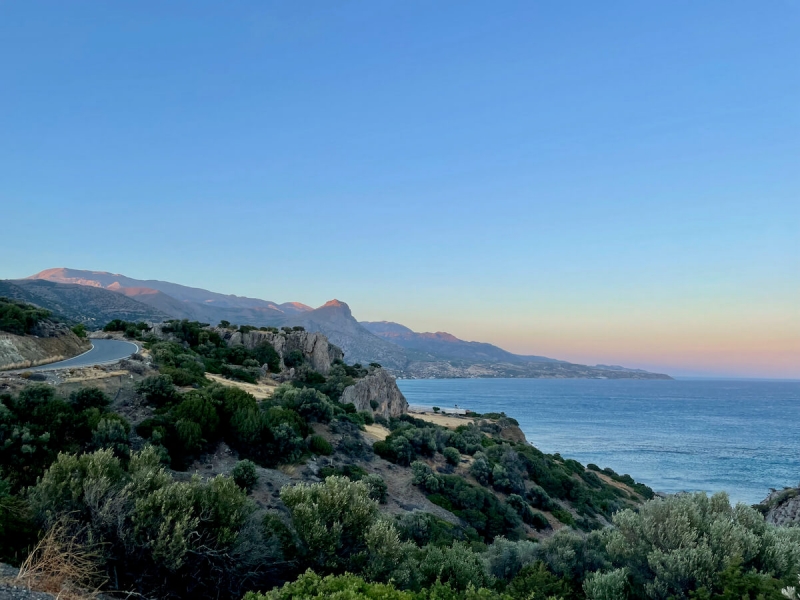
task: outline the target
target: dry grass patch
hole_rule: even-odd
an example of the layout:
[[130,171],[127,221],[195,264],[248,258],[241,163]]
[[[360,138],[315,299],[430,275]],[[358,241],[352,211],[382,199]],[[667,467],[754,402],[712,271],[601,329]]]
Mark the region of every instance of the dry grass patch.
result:
[[242,382],[234,381],[215,374],[206,373],[204,377],[216,383],[231,387],[236,387],[245,391],[251,394],[258,399],[261,400],[271,397],[278,385],[277,383],[269,380],[265,380],[257,384],[253,384]]
[[33,591],[51,593],[61,600],[92,600],[98,597],[99,588],[107,581],[98,565],[99,555],[82,544],[76,535],[70,533],[66,523],[60,521],[52,527],[37,544],[19,569],[19,573],[13,583],[27,588]]
[[385,427],[377,424],[371,425],[365,425],[365,432],[367,436],[371,439],[375,441],[382,441],[386,439],[391,432]]

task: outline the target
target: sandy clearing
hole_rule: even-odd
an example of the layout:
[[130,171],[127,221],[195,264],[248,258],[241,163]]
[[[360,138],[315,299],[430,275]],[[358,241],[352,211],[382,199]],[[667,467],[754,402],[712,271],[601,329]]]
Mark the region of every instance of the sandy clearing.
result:
[[453,429],[466,424],[470,423],[474,420],[469,417],[463,417],[451,415],[438,414],[430,412],[414,412],[409,414],[414,417],[445,427]]
[[257,384],[252,384],[230,380],[214,374],[206,373],[205,376],[212,381],[226,386],[239,388],[251,394],[258,399],[262,400],[270,397],[278,386],[278,384],[273,382],[264,382]]

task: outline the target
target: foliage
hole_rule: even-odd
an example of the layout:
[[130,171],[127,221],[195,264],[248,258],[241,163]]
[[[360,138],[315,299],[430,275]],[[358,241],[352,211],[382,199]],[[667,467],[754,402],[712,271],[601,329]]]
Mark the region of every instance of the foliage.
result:
[[[626,567],[630,572],[630,584],[634,594],[642,594],[652,598],[659,598],[671,595],[684,596],[702,589],[713,595],[725,588],[723,573],[733,565],[740,566],[744,573],[752,572],[781,579],[792,578],[800,565],[800,530],[771,528],[766,525],[761,515],[754,509],[741,504],[731,508],[727,495],[720,493],[711,497],[701,494],[687,494],[652,500],[643,505],[639,512],[628,510],[617,513],[613,520],[615,528],[609,535],[606,547],[613,564]],[[734,573],[728,572],[729,583]]]
[[330,575],[323,578],[309,569],[295,581],[286,584],[281,588],[262,594],[251,592],[245,595],[244,600],[290,600],[298,598],[306,599],[361,600],[413,600],[415,596],[410,593],[397,590],[391,585],[376,583],[369,583],[360,577],[350,574],[336,576]]
[[447,447],[441,452],[448,463],[454,466],[459,464],[461,460],[461,455],[457,448],[451,447]]
[[77,337],[84,339],[87,337],[87,333],[85,325],[83,323],[79,323],[72,327],[71,330]]
[[[0,396],[0,462],[3,466],[4,477],[11,484],[12,492],[32,484],[56,458],[59,452],[77,452],[87,449],[94,443],[112,442],[121,456],[127,454],[129,426],[123,418],[106,412],[108,398],[97,389],[83,389],[72,394],[69,402],[57,397],[53,387],[45,384],[32,384],[22,390],[16,398],[6,394]],[[109,434],[113,439],[106,440]],[[115,429],[111,435],[109,429]]]
[[288,486],[281,489],[281,499],[290,510],[294,526],[301,541],[303,555],[308,562],[323,568],[335,568],[345,566],[353,555],[365,550],[364,532],[377,520],[377,503],[369,497],[369,488],[364,482],[351,481],[343,477],[332,476],[326,478],[323,483]]
[[39,322],[49,318],[51,314],[49,311],[21,302],[3,297],[0,297],[0,331],[3,331],[18,335],[30,334]]
[[319,435],[313,435],[309,438],[308,445],[309,451],[315,454],[326,456],[333,454],[333,446],[325,438]]
[[[189,481],[175,482],[159,465],[159,456],[154,448],[150,447],[133,454],[127,468],[108,449],[81,455],[60,454],[29,494],[34,516],[46,529],[68,517],[75,533],[102,545],[105,567],[123,584],[176,594],[201,595],[209,592],[238,595],[237,573],[252,567],[250,560],[263,560],[267,554],[251,545],[251,530],[247,525],[254,511],[243,491],[229,478],[217,477],[208,481],[195,477]],[[248,547],[248,557],[241,554]]]
[[119,319],[115,319],[107,323],[103,328],[103,332],[123,332],[126,337],[141,340],[146,332],[151,330],[150,326],[143,322],[130,322]]
[[135,391],[144,396],[148,402],[157,406],[161,406],[171,401],[176,397],[177,391],[170,375],[161,375],[150,376],[138,382],[135,386]]
[[248,491],[252,490],[257,483],[259,478],[256,469],[256,465],[251,461],[247,459],[237,462],[232,471],[231,475],[235,483],[240,487]]

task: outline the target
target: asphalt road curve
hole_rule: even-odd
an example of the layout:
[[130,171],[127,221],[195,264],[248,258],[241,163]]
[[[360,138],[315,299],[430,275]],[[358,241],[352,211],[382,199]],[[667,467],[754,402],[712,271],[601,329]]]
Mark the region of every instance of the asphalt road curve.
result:
[[42,371],[69,368],[85,367],[110,363],[126,358],[138,351],[138,346],[131,342],[115,340],[108,340],[96,339],[92,341],[92,349],[80,355],[66,360],[48,364],[26,370],[31,371]]

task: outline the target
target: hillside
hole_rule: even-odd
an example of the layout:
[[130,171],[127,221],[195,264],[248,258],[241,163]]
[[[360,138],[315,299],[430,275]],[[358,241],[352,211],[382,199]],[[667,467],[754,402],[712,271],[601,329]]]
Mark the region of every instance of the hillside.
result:
[[0,296],[0,370],[27,368],[71,358],[88,350],[91,346],[90,342],[77,336],[66,324],[58,322],[47,311],[25,303]]
[[106,272],[57,268],[43,271],[27,278],[31,280],[43,280],[58,283],[67,283],[107,289],[122,293],[169,315],[174,318],[183,318],[215,323],[225,320],[236,323],[246,323],[258,326],[272,325],[280,321],[283,316],[304,312],[312,309],[298,302],[289,302],[281,304],[265,300],[221,294],[202,289],[156,280],[141,280]]
[[[2,385],[14,393],[0,396],[1,427],[26,428],[27,438],[11,435],[0,450],[4,481],[0,479],[0,499],[9,498],[26,509],[0,515],[2,530],[26,532],[0,540],[0,559],[19,564],[38,534],[24,519],[33,518],[54,536],[71,535],[72,544],[102,543],[104,551],[97,567],[111,578],[116,589],[135,590],[145,597],[213,597],[237,599],[248,589],[268,589],[313,568],[321,573],[349,570],[416,590],[435,584],[436,573],[410,568],[434,552],[454,553],[447,559],[479,564],[488,545],[513,543],[523,549],[573,529],[588,532],[608,524],[614,511],[637,507],[654,493],[629,477],[543,453],[527,443],[516,422],[502,414],[458,416],[443,425],[436,414],[408,414],[405,398],[383,368],[351,368],[341,362],[341,351],[318,334],[300,330],[256,331],[225,330],[196,323],[173,323],[142,332],[144,355],[102,368],[47,374],[52,385],[33,384],[18,378],[5,378]],[[316,493],[325,538],[317,538],[301,499],[303,494]],[[494,575],[483,566],[463,581],[451,581],[453,591],[488,584]],[[408,554],[388,563],[379,559],[386,542]],[[268,396],[260,401],[247,393],[242,381],[252,379]],[[377,526],[385,528],[390,540],[369,542]],[[36,452],[19,451],[27,440],[36,445]],[[332,546],[325,539],[342,535]]]
[[[140,330],[144,352],[112,366],[48,373],[46,385],[0,374],[0,465],[0,562],[30,565],[20,572],[0,566],[0,594],[19,588],[50,591],[54,597],[90,598],[95,590],[153,599],[211,597],[228,600],[275,600],[333,598],[405,600],[509,600],[537,598],[588,600],[635,598],[781,598],[780,589],[794,582],[800,562],[798,530],[763,522],[796,498],[796,489],[773,495],[759,510],[742,505],[732,508],[726,495],[684,494],[660,499],[646,486],[609,468],[580,464],[560,454],[545,454],[528,443],[514,418],[501,413],[462,416],[407,412],[409,407],[391,376],[378,367],[359,368],[343,364],[341,351],[318,334],[296,329],[219,328],[184,321]],[[748,571],[741,571],[742,549],[748,549]],[[126,332],[135,324],[119,322],[113,328]]]
[[117,318],[133,321],[159,321],[172,317],[166,313],[118,293],[100,288],[76,284],[63,284],[37,280],[0,280],[0,295],[30,303],[46,308],[56,315],[70,321],[83,323],[91,327],[101,327],[110,320]]
[[[193,320],[214,324],[224,321],[258,327],[281,326],[302,326],[310,331],[323,333],[345,351],[348,361],[364,363],[377,362],[398,375],[411,378],[474,377],[575,378],[617,378],[668,379],[667,375],[620,367],[578,365],[546,357],[516,355],[491,344],[465,341],[445,332],[417,333],[402,325],[386,321],[359,323],[346,303],[333,300],[316,309],[297,302],[278,303],[270,301],[217,293],[202,289],[156,280],[141,280],[114,273],[58,268],[43,271],[25,280],[7,283],[26,285],[49,283],[53,310],[58,312],[58,289],[55,285],[84,286],[97,292],[113,292],[135,303],[119,307],[126,312],[104,311],[111,318],[134,319],[135,306],[140,312],[148,310],[159,317],[144,320],[161,320],[167,315],[171,318]],[[95,297],[88,293],[82,305],[84,312],[98,313],[100,308],[109,305],[108,297]],[[64,300],[61,305],[75,306],[71,300]]]

